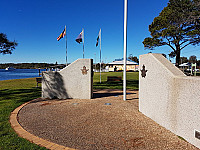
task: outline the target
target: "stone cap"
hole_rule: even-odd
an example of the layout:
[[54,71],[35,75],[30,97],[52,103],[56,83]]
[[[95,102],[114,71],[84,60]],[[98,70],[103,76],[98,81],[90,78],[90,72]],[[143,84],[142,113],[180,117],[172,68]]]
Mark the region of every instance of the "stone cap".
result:
[[176,76],[180,76],[185,77],[186,75],[178,68],[174,65],[161,54],[155,53],[147,53],[149,54],[140,55],[140,58],[145,57],[153,57],[158,63],[162,64],[163,67],[167,69],[166,70],[170,72],[172,75]]

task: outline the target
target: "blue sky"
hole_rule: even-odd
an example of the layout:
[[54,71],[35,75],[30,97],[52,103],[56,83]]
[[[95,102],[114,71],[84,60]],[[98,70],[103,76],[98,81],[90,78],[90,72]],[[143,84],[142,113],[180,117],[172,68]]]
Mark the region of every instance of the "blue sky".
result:
[[[26,62],[38,62],[55,63],[56,61],[59,63],[65,63],[66,52],[65,47],[65,38],[57,42],[57,38],[63,30],[65,25],[67,26],[67,35],[68,43],[67,41],[68,53],[68,62],[72,62],[79,58],[82,58],[82,45],[74,41],[84,27],[85,34],[85,58],[92,58],[94,61],[99,62],[99,47],[95,46],[98,33],[100,28],[102,29],[102,62],[112,62],[114,59],[123,57],[123,32],[124,0],[35,0],[31,1],[23,0],[1,0],[1,7],[0,12],[1,16],[0,25],[0,32],[6,33],[9,40],[16,40],[19,44],[14,51],[12,55],[0,55],[0,63],[7,63],[11,62],[15,63]],[[127,56],[130,54],[139,57],[139,55],[148,53],[150,50],[144,50],[142,42],[146,37],[150,36],[148,29],[148,25],[150,25],[155,17],[159,15],[163,8],[167,6],[168,0],[128,0],[128,27]],[[184,56],[188,57],[192,55],[200,56],[198,52],[199,47],[189,47],[183,50],[181,56]],[[164,47],[157,48],[152,52],[157,53],[163,53],[168,54],[171,49],[166,46]],[[96,61],[95,58],[95,53],[96,55]]]

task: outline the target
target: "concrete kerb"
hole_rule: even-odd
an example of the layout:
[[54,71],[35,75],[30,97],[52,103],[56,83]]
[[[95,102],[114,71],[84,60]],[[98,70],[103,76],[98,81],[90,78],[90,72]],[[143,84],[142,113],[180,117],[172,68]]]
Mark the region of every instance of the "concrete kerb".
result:
[[60,150],[75,150],[75,149],[67,147],[60,145],[57,144],[46,140],[38,137],[28,132],[24,129],[22,127],[19,123],[17,118],[18,116],[19,111],[26,105],[30,103],[35,100],[33,100],[28,102],[27,102],[23,104],[18,107],[12,112],[11,111],[10,120],[9,119],[11,126],[15,131],[18,135],[18,136],[26,139],[32,143],[36,144],[42,147],[44,147],[48,149],[55,150],[53,149]]

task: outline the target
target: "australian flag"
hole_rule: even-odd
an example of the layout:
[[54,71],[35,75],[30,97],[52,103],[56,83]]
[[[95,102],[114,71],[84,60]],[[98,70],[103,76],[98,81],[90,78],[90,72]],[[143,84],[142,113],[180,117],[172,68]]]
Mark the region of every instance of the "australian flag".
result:
[[83,30],[78,36],[76,39],[76,43],[77,42],[80,44],[82,41],[82,34]]

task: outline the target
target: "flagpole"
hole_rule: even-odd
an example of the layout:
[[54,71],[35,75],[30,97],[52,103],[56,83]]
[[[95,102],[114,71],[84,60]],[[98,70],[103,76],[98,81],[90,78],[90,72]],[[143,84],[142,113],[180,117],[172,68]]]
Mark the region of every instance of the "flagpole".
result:
[[101,83],[101,27],[99,32],[100,32],[99,34],[100,42],[100,83]]
[[123,100],[126,101],[126,61],[127,57],[126,59],[127,55],[127,0],[124,0],[124,65],[123,80]]
[[66,36],[65,34],[66,38],[66,67],[67,65],[67,36],[66,25],[65,26],[65,32]]
[[84,27],[82,30],[82,34],[83,44],[83,60],[84,58]]

